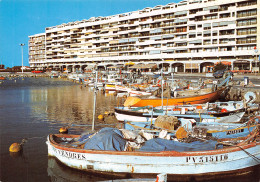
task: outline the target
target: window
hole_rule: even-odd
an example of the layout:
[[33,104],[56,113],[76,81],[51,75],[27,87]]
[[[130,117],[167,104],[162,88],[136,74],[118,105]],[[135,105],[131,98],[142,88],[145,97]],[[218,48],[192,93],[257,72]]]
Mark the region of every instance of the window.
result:
[[240,2],[238,4],[238,7],[250,6],[255,5],[257,4],[256,0],[254,0],[250,1]]
[[169,19],[174,18],[174,13],[169,13],[171,14],[167,14],[166,13],[165,18]]
[[257,24],[257,20],[254,18],[255,19],[251,19],[241,20],[237,21],[237,26],[242,26],[253,25]]
[[165,45],[168,47],[174,47],[174,43],[172,42],[168,43]]
[[196,26],[191,26],[190,25],[189,30],[196,30]]
[[256,46],[252,45],[246,45],[242,46],[238,46],[237,49],[238,50],[254,50],[254,47]]
[[251,10],[249,10],[241,11],[237,13],[237,17],[244,17],[257,15],[257,10],[255,9]]
[[218,40],[217,39],[213,39],[212,42],[212,44],[217,44],[218,42]]
[[241,29],[237,30],[237,34],[240,35],[245,35],[256,34],[257,33],[257,29],[255,28],[250,28],[246,29]]
[[149,28],[149,24],[144,24],[146,25],[141,25],[141,29],[148,28]]
[[187,32],[187,27],[178,27],[177,29],[176,27],[176,32]]
[[246,37],[248,38],[243,38],[237,39],[237,44],[243,44],[252,43],[256,43],[256,37]]
[[161,46],[161,44],[154,44],[153,47],[156,48],[160,48]]
[[196,34],[192,34],[188,36],[190,37],[188,38],[196,38]]

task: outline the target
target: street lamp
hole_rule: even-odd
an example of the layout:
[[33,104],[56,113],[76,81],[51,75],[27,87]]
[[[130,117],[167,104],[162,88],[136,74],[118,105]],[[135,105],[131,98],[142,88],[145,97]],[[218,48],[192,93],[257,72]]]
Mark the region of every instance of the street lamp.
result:
[[255,54],[256,54],[255,67],[257,67],[257,56],[258,50],[255,45],[254,50]]
[[22,68],[22,75],[23,73],[23,46],[26,44],[22,43],[19,45],[21,46],[22,60],[22,65],[21,70]]
[[255,59],[255,69],[254,70],[256,74],[257,69],[256,71],[257,63],[257,56],[258,50],[255,45],[254,49],[256,58]]
[[191,75],[192,73],[192,65],[193,67],[192,60],[193,56],[191,54],[191,59],[190,63],[191,67]]

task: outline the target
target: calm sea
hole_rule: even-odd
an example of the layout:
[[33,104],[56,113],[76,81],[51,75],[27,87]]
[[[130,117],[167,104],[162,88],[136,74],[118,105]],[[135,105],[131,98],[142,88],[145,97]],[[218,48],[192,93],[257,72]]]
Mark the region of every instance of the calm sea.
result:
[[[6,80],[0,84],[0,177],[0,182],[7,182],[81,182],[109,180],[109,178],[90,174],[69,168],[59,163],[53,158],[48,158],[46,142],[47,135],[51,133],[58,133],[60,127],[67,126],[72,124],[77,125],[91,125],[93,114],[93,90],[70,81],[60,79],[40,78],[17,78],[10,80]],[[112,95],[106,96],[100,92],[97,92],[97,103],[96,116],[102,114],[106,111],[112,111],[117,102],[116,98]],[[13,156],[9,152],[9,148],[11,144],[16,142],[20,143],[24,139],[28,139],[24,145],[22,155]],[[259,171],[252,176],[239,177],[234,179],[222,179],[221,182],[228,181],[259,181]],[[69,129],[70,133],[80,134],[82,131],[91,129],[91,127],[73,127]],[[100,121],[95,124],[104,124]],[[103,126],[97,126],[97,130]]]
[[[0,83],[0,162],[1,166],[0,171],[0,182],[22,182],[71,181],[95,181],[104,179],[64,167],[52,158],[48,158],[46,140],[48,134],[53,133],[58,133],[60,127],[67,126],[72,124],[77,125],[91,125],[93,116],[93,101],[94,95],[91,89],[69,81],[60,79],[40,78],[17,78],[10,80],[6,80]],[[117,99],[112,95],[107,97],[100,92],[97,92],[97,104],[96,115],[102,114],[106,111],[113,111]],[[24,139],[28,139],[24,145],[22,155],[16,156],[10,155],[9,150],[10,145],[16,142],[20,143]],[[69,132],[79,134],[85,130],[90,130],[92,127],[74,127],[69,129]],[[97,126],[96,129],[98,129],[102,126]]]

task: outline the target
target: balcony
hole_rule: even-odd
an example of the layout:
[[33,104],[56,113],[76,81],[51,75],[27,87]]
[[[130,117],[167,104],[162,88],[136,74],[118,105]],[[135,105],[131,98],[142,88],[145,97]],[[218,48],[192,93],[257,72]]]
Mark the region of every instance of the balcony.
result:
[[235,42],[237,43],[235,44],[246,44],[253,43],[257,43],[257,41],[255,40],[239,40]]

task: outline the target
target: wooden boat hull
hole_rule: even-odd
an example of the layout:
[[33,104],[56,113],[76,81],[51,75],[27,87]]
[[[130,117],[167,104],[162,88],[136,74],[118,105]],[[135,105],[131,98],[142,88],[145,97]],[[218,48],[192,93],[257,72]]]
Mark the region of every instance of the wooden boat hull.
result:
[[218,174],[233,173],[250,169],[255,166],[259,165],[260,151],[260,143],[256,141],[250,142],[249,143],[245,142],[237,146],[207,151],[179,152],[173,151],[151,152],[110,151],[88,150],[69,147],[56,143],[54,137],[60,137],[67,138],[77,137],[79,136],[63,135],[49,135],[47,140],[48,152],[49,156],[53,156],[66,165],[70,167],[86,171],[103,173],[118,174],[126,174],[130,177],[138,174],[145,175],[147,174],[154,175],[165,173],[169,176],[210,176]]
[[134,107],[138,107],[151,106],[155,107],[160,106],[180,105],[199,104],[216,101],[224,90],[224,88],[223,88],[216,91],[206,94],[202,95],[198,95],[189,97],[171,98],[167,99],[156,98],[154,99],[144,98],[128,97],[124,104],[125,107],[130,107],[128,106]]
[[[60,179],[69,181],[73,178],[74,179],[79,179],[79,181],[83,179],[88,182],[88,178],[93,176],[101,178],[112,179],[106,182],[124,182],[129,181],[138,182],[136,181],[145,182],[155,182],[158,174],[146,173],[122,173],[106,172],[101,172],[89,169],[83,171],[86,173],[81,173],[82,170],[80,171],[69,170],[69,168],[60,162],[57,158],[53,157],[48,157],[48,161],[51,160],[58,164],[64,170],[58,170],[58,172],[54,173],[53,170],[57,170],[57,165],[50,164],[51,167],[48,166],[48,176],[49,176],[55,179]],[[167,175],[167,181],[195,181],[224,179],[226,181],[231,180],[240,181],[260,181],[260,165],[255,166],[239,170],[216,173],[201,174],[193,175]],[[89,181],[93,181],[93,178],[90,178]],[[147,178],[153,179],[155,180],[148,180]],[[105,181],[101,179],[99,181]]]
[[[194,119],[200,122],[224,122],[228,123],[229,122],[234,122],[232,123],[238,122],[241,120],[245,113],[243,110],[236,110],[238,111],[234,111],[222,113],[218,113],[206,114],[202,113],[202,114],[197,113],[191,114],[182,114],[169,111],[168,110],[167,115],[171,116],[175,116],[179,118]],[[115,108],[115,115],[118,121],[125,121],[142,122],[155,121],[158,116],[162,115],[166,115],[166,112],[152,112],[145,112],[133,111],[129,110],[126,108],[122,109],[118,108]]]

